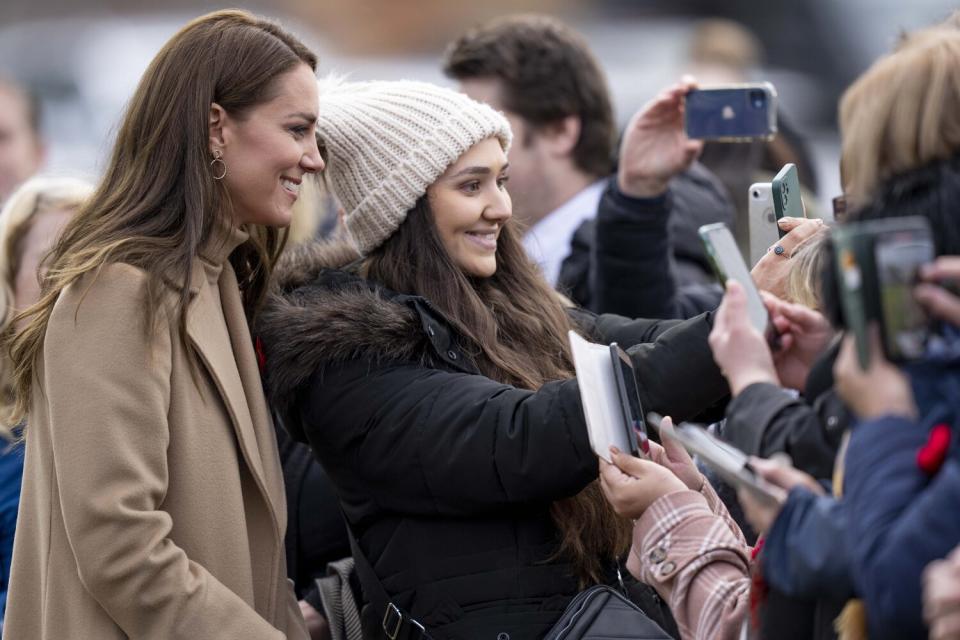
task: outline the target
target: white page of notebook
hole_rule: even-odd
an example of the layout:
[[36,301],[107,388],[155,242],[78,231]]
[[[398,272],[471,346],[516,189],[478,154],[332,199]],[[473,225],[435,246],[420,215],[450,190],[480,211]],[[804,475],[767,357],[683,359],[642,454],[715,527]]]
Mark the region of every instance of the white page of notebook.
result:
[[589,342],[574,332],[568,332],[591,447],[598,456],[610,462],[609,448],[612,445],[624,452],[630,453],[630,446],[622,413],[613,366],[610,347]]

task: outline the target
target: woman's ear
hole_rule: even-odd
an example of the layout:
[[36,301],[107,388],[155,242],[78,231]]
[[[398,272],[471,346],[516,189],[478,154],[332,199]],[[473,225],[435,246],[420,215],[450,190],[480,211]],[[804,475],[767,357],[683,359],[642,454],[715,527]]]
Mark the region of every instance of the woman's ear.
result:
[[215,102],[211,104],[208,118],[209,140],[209,145],[211,154],[215,149],[220,150],[225,146],[224,128],[226,124],[227,114],[224,108]]

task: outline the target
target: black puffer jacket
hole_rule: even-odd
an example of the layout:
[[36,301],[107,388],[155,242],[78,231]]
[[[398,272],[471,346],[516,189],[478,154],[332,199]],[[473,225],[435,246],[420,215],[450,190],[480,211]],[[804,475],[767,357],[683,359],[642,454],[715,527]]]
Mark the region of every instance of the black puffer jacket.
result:
[[613,313],[635,317],[660,318],[689,318],[717,307],[722,296],[698,233],[699,226],[719,221],[734,229],[735,217],[731,201],[717,178],[703,166],[695,163],[690,169],[671,180],[667,194],[656,198],[633,198],[620,193],[615,176],[611,178],[600,202],[596,218],[588,220],[577,229],[571,241],[570,254],[562,263],[558,288],[579,304],[598,313]]
[[[552,381],[533,393],[482,377],[441,314],[426,299],[389,292],[347,271],[335,270],[350,262],[350,254],[315,247],[293,256],[279,272],[279,288],[259,318],[257,330],[265,348],[268,395],[296,439],[308,441],[331,477],[362,547],[392,599],[426,626],[434,638],[496,637],[503,631],[513,640],[541,638],[578,589],[569,564],[556,558],[558,533],[548,511],[551,502],[577,493],[598,475],[597,460],[590,450],[576,380]],[[688,321],[631,321],[624,318],[578,313],[574,320],[596,339],[634,346],[629,352],[637,369],[645,408],[686,417],[724,398],[728,390],[714,364],[706,341],[712,320],[707,315]],[[383,613],[365,610],[364,629],[373,634]]]

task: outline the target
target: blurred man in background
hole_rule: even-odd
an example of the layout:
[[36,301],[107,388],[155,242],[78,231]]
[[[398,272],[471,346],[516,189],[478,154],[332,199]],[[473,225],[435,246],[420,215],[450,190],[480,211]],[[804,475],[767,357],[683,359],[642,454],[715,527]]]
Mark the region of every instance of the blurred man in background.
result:
[[[625,176],[610,180],[615,170],[616,126],[606,78],[583,37],[556,19],[539,15],[519,15],[495,19],[470,30],[451,43],[444,60],[444,73],[460,82],[461,91],[506,113],[515,136],[509,153],[510,179],[508,189],[514,204],[514,214],[527,228],[523,242],[531,258],[540,265],[547,280],[577,303],[596,312],[641,317],[685,317],[716,305],[720,294],[713,290],[714,277],[696,231],[700,225],[714,221],[734,225],[734,211],[722,184],[700,164],[687,162],[672,166],[655,192],[622,192]],[[657,131],[663,123],[648,122],[649,136],[632,136],[632,142],[650,144],[657,136],[670,141],[674,132]],[[680,294],[689,304],[676,302],[675,286],[692,285],[698,291]],[[640,148],[621,152],[621,157],[645,160]],[[669,252],[663,256],[651,252],[652,246],[669,242]],[[636,173],[637,167],[620,167],[620,172]],[[650,271],[659,262],[656,276]]]
[[7,79],[0,78],[0,203],[5,202],[15,188],[39,170],[45,158],[45,147],[40,136],[40,108],[38,100],[24,88]]

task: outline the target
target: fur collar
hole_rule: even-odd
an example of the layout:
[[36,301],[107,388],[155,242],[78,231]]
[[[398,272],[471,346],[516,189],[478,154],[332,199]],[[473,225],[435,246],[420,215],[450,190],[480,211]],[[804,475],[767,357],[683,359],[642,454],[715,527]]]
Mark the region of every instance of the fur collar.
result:
[[404,360],[428,364],[431,360],[430,344],[416,310],[400,296],[345,270],[359,256],[348,244],[317,244],[296,248],[285,253],[275,269],[273,288],[254,328],[265,357],[264,377],[270,402],[291,427],[292,410],[300,390],[318,370],[329,364],[356,359],[371,361]]

